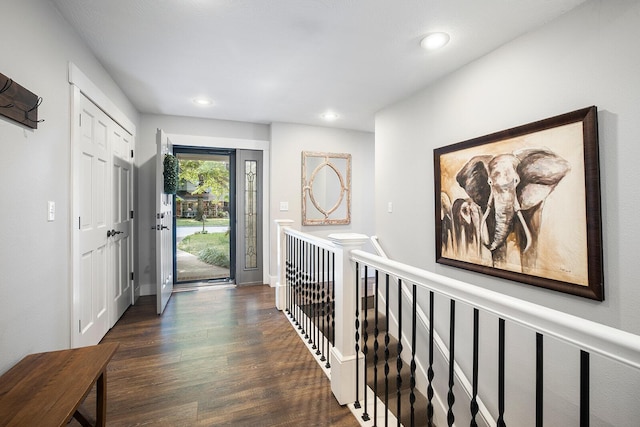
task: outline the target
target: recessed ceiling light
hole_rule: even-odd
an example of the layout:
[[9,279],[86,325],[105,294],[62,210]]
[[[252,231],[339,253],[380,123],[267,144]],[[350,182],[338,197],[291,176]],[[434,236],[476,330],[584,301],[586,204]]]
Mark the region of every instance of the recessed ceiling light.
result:
[[331,121],[335,120],[339,117],[336,113],[332,112],[326,112],[321,115],[321,116],[324,120]]
[[444,46],[449,42],[450,38],[449,34],[442,32],[435,32],[427,35],[422,39],[420,44],[424,49],[429,50],[433,50],[438,49]]
[[196,105],[203,106],[208,106],[213,104],[213,102],[211,99],[204,97],[196,97],[198,98],[194,98],[193,101]]

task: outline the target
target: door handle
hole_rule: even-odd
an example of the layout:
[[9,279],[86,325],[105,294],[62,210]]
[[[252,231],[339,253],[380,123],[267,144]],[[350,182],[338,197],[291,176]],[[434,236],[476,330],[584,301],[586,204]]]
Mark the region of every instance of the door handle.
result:
[[169,227],[164,225],[157,225],[154,227],[151,228],[154,229],[154,228],[158,231],[164,230],[165,229],[169,229]]
[[107,237],[110,237],[114,236],[118,234],[122,234],[124,232],[120,231],[116,231],[115,229],[111,230],[108,230],[107,233]]

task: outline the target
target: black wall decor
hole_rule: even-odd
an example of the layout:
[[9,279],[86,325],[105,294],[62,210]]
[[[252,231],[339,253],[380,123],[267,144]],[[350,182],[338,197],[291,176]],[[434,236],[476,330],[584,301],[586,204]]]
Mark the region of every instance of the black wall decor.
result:
[[42,98],[29,91],[11,79],[0,73],[0,115],[4,116],[28,127],[36,130],[38,123],[45,120],[38,120],[38,108],[42,101]]

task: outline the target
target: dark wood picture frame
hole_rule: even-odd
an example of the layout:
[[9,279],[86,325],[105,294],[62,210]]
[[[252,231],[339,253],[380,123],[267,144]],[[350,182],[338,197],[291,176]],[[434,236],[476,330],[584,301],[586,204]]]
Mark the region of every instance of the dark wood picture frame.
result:
[[436,262],[443,264],[600,301],[604,300],[604,293],[597,109],[592,106],[568,113],[439,148],[434,149]]

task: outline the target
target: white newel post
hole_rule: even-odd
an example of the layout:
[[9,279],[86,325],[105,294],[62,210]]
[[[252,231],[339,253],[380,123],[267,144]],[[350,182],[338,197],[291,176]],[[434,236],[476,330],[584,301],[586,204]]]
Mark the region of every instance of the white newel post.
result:
[[285,230],[291,227],[294,222],[293,220],[283,219],[277,219],[275,222],[277,226],[277,279],[275,287],[275,300],[276,308],[281,311],[286,308],[286,258],[285,260],[286,255],[285,251],[286,245],[286,237]]
[[[336,251],[335,268],[335,344],[331,351],[331,386],[333,394],[341,405],[352,403],[356,401],[356,388],[355,384],[356,366],[355,337],[355,316],[356,306],[355,289],[357,276],[355,269],[350,260],[350,254],[352,250],[360,249],[368,239],[367,235],[352,233],[332,234],[327,237],[340,249]],[[360,355],[360,369],[363,369],[363,361]],[[362,387],[359,394],[363,397]]]

